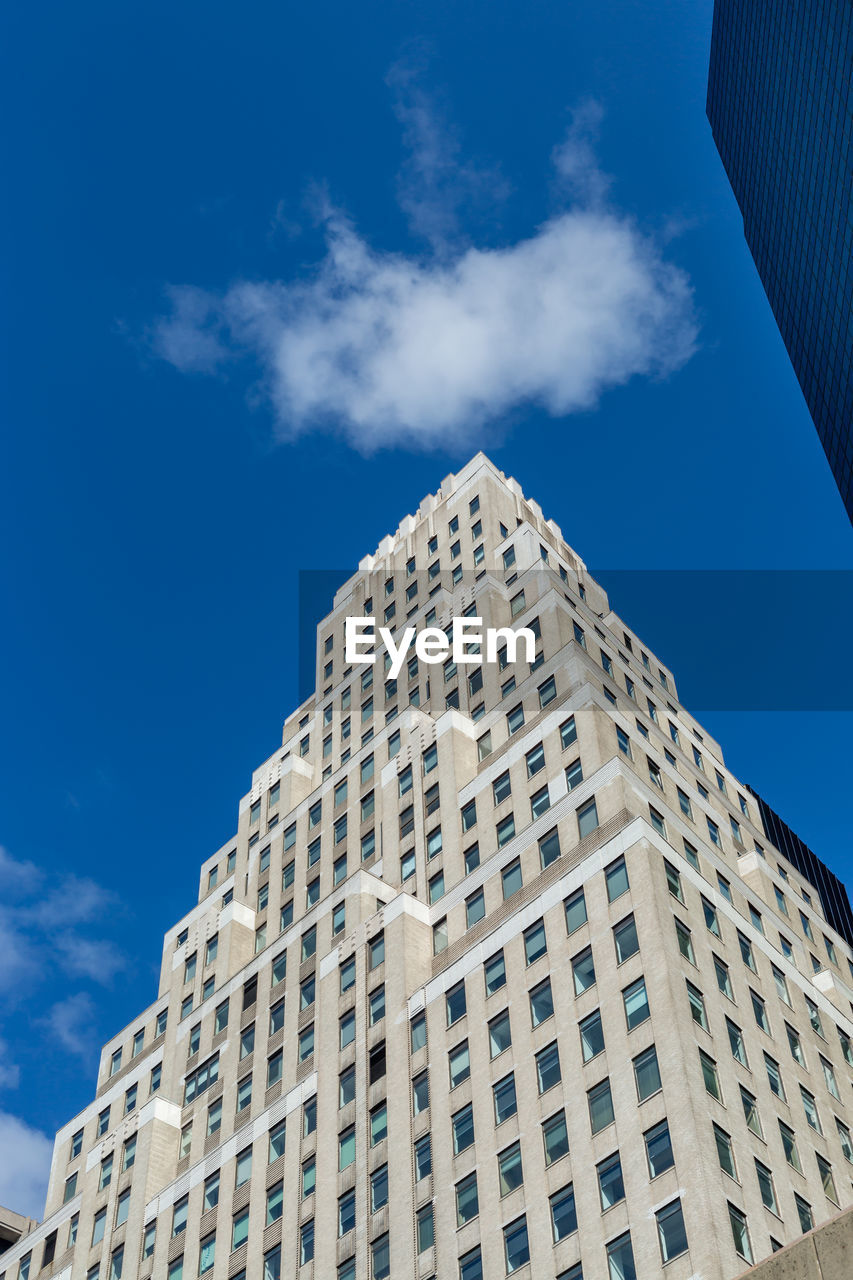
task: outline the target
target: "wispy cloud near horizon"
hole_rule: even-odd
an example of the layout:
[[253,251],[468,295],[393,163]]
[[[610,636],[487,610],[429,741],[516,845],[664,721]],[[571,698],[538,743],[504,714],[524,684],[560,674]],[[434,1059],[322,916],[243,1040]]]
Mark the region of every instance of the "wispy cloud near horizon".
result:
[[409,154],[397,194],[414,232],[430,243],[429,253],[396,254],[371,247],[342,211],[327,203],[321,215],[326,252],[307,279],[236,283],[220,295],[184,285],[168,289],[172,310],[154,325],[154,350],[181,372],[216,373],[241,358],[257,366],[263,391],[272,408],[278,437],[288,441],[316,428],[337,431],[364,453],[386,446],[468,448],[486,427],[529,404],[560,418],[591,409],[606,391],[638,377],[663,378],[681,367],[696,349],[697,329],[690,284],[685,272],[665,260],[661,243],[608,201],[609,180],[597,166],[594,144],[602,109],[589,102],[577,110],[567,135],[553,153],[554,188],[563,198],[559,210],[524,238],[499,246],[478,247],[464,241],[461,209],[489,183],[488,172],[461,165],[455,140],[443,134],[416,83],[398,71],[391,80]]

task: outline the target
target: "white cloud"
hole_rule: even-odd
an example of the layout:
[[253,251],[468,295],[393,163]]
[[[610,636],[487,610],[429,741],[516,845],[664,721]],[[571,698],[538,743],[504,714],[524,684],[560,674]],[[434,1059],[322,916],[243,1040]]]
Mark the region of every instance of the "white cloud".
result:
[[64,971],[69,974],[87,978],[103,986],[111,985],[116,976],[126,968],[126,960],[117,947],[107,940],[85,938],[78,935],[62,935],[56,938],[56,947],[62,958]]
[[463,239],[461,221],[463,211],[480,211],[487,208],[493,220],[497,205],[506,198],[508,188],[498,171],[463,160],[457,131],[440,116],[434,97],[427,96],[421,86],[425,53],[421,49],[393,66],[385,81],[392,91],[394,112],[401,127],[406,156],[397,181],[397,198],[413,232],[427,241],[438,254],[447,253]]
[[4,1041],[0,1041],[0,1089],[16,1089],[20,1082],[20,1070],[17,1064],[10,1060],[8,1046]]
[[307,280],[236,283],[221,296],[184,286],[170,290],[172,312],[157,323],[153,337],[157,352],[181,371],[212,372],[242,354],[256,361],[283,440],[318,427],[341,431],[361,450],[401,444],[424,448],[469,446],[488,425],[529,404],[561,417],[592,408],[604,392],[638,377],[663,377],[682,366],[695,350],[697,331],[689,282],[685,273],[664,259],[662,245],[605,201],[608,182],[597,168],[591,142],[601,113],[592,103],[581,109],[554,159],[559,184],[570,202],[525,238],[501,247],[453,246],[458,193],[448,175],[453,169],[420,99],[400,109],[413,148],[404,202],[415,225],[437,248],[427,257],[375,251],[338,210],[325,210],[325,255]]
[[66,972],[91,979],[102,985],[109,984],[126,965],[120,950],[113,943],[94,936],[107,916],[122,910],[116,895],[89,878],[69,874],[50,878],[34,863],[17,860],[0,846],[0,876],[7,902],[0,903],[0,997],[19,1002],[34,986],[52,975],[57,956],[62,958]]
[[53,1145],[47,1136],[9,1113],[0,1112],[0,1150],[5,1154],[0,1164],[0,1203],[16,1212],[40,1220],[44,1211]]
[[0,845],[0,884],[2,884],[4,897],[15,896],[32,892],[41,881],[41,872],[33,863],[17,860],[6,850],[4,846]]
[[45,1026],[66,1051],[85,1060],[90,1058],[98,1047],[95,1022],[96,1009],[91,996],[84,992],[78,992],[53,1005],[44,1018],[40,1020],[40,1025]]

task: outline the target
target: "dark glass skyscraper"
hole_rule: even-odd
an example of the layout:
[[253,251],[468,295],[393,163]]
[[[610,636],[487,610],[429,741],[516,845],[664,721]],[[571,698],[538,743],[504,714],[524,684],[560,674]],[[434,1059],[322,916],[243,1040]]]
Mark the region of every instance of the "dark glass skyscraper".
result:
[[715,0],[707,104],[714,139],[743,216],[745,236],[848,513],[853,520],[853,332],[851,328],[851,246],[851,166],[853,162],[853,4],[846,0]]
[[757,801],[762,825],[767,837],[785,857],[816,889],[821,900],[825,916],[831,925],[853,946],[853,913],[845,886],[827,866],[784,821],[758,792],[747,784],[747,788]]

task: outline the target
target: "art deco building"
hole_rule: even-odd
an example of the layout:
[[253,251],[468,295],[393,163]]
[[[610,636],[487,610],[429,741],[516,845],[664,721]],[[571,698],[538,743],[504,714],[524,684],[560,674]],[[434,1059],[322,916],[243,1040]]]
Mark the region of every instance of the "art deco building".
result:
[[706,111],[717,147],[743,217],[744,234],[845,506],[853,520],[853,201],[853,14],[849,0],[715,0]]
[[[554,522],[479,454],[362,561],[317,629],[316,692],[285,721],[282,744],[255,772],[233,835],[201,867],[198,901],[166,935],[157,997],[104,1046],[94,1100],[58,1133],[44,1221],[0,1258],[4,1278],[235,1280],[471,1280],[515,1275],[535,1280],[727,1279],[853,1203],[853,973],[849,946],[825,921],[816,891],[766,840],[755,801],[726,767],[719,747],[680,703],[675,677],[616,614]],[[343,643],[347,615],[371,615],[388,627],[446,625],[456,615],[535,632],[535,660],[461,666],[409,662],[394,682],[377,666],[346,666]]]

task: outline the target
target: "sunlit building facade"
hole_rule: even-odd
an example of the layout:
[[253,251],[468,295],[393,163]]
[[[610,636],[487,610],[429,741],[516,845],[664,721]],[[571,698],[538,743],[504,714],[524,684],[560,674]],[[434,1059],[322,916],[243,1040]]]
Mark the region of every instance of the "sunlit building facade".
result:
[[[285,721],[281,746],[255,770],[232,836],[201,866],[198,900],[165,937],[157,997],[104,1046],[93,1101],[58,1133],[44,1220],[0,1257],[3,1279],[310,1280],[475,1280],[510,1275],[568,1280],[728,1279],[853,1202],[853,972],[848,944],[825,920],[817,893],[766,839],[755,800],[725,766],[721,749],[680,703],[675,676],[616,614],[556,525],[481,453],[408,516],[342,587],[317,630],[316,692]],[[389,629],[447,627],[455,616],[533,632],[532,661],[503,654],[487,665],[409,660],[395,681],[384,666],[345,662],[345,617],[370,616]]]

